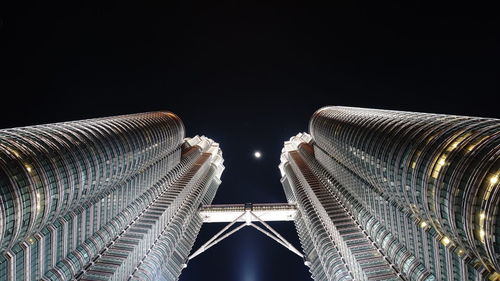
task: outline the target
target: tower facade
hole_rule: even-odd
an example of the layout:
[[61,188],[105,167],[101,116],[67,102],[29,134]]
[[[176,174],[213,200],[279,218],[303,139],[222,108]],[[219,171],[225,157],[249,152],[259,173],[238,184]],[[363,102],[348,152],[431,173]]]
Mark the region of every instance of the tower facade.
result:
[[221,152],[217,143],[205,137],[184,138],[184,126],[177,116],[169,112],[146,113],[0,130],[0,280],[176,280],[189,253],[202,222],[197,212],[199,205],[211,202],[220,183],[220,176],[224,168]]
[[304,251],[310,261],[312,277],[316,280],[495,280],[500,277],[500,218],[499,214],[500,198],[499,178],[500,174],[500,121],[495,119],[342,107],[326,107],[317,111],[310,120],[309,134],[299,134],[286,143],[282,152],[280,168],[283,186],[289,203],[296,203],[298,210],[296,225]]

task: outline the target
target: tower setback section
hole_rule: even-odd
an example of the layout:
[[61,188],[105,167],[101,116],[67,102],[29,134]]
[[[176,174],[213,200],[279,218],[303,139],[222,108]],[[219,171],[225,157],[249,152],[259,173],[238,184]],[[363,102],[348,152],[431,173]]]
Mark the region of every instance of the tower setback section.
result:
[[184,138],[185,132],[183,123],[175,114],[168,112],[151,112],[111,117],[0,130],[0,280],[177,280],[202,223],[198,210],[199,205],[210,204],[220,183],[220,176],[224,168],[222,154],[217,143],[205,137]]
[[283,148],[280,167],[283,186],[289,203],[297,204],[296,226],[303,248],[311,263],[312,277],[316,280],[489,280],[497,280],[500,276],[500,218],[499,214],[500,198],[499,178],[500,174],[500,120],[494,119],[332,106],[322,108],[312,115],[308,134],[300,134],[291,138]]

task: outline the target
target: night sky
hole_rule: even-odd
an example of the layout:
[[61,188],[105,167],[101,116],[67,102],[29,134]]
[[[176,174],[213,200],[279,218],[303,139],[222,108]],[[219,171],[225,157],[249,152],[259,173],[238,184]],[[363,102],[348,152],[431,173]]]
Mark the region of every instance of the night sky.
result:
[[[132,3],[104,1],[98,5],[74,1],[39,1],[31,4],[21,3],[16,6],[0,6],[0,128],[13,127],[166,109],[178,114],[185,124],[188,136],[203,134],[219,142],[223,151],[226,169],[214,203],[285,202],[285,197],[279,179],[279,157],[283,142],[299,132],[307,131],[308,120],[314,111],[325,105],[340,105],[490,117],[499,118],[499,23],[495,8],[472,3],[399,1],[393,3],[340,1],[325,7],[313,2],[271,1],[229,1],[225,3],[181,1],[161,1]],[[252,228],[246,228],[191,261],[181,276],[182,281],[216,280],[221,281],[309,280],[309,274],[301,259]],[[292,223],[274,223],[275,228],[299,248],[298,239]],[[201,245],[224,225],[203,225],[195,247]],[[261,160],[252,157],[254,149],[264,153]]]

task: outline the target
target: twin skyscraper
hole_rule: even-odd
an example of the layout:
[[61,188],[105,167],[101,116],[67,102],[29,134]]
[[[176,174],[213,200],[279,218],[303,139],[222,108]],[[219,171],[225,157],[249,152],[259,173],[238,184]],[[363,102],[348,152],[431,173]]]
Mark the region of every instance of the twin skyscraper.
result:
[[[315,112],[311,119],[308,133],[300,133],[285,143],[281,156],[281,180],[288,204],[281,206],[261,205],[255,220],[264,223],[266,210],[278,210],[292,218],[301,242],[303,256],[314,280],[500,280],[500,120],[483,118],[342,107],[326,107]],[[197,235],[206,218],[201,213],[216,209],[208,208],[216,194],[224,168],[221,150],[216,142],[203,136],[185,137],[184,125],[175,114],[168,112],[145,113],[0,130],[0,280],[177,280],[187,262]]]

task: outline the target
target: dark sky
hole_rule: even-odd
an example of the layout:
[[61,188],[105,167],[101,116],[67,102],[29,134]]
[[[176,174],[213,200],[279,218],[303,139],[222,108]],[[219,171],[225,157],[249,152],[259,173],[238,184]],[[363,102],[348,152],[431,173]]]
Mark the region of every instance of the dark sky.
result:
[[[328,6],[321,6],[315,1],[239,1],[195,3],[191,1],[137,1],[133,3],[102,1],[98,6],[76,1],[40,1],[0,7],[0,128],[46,123],[164,109],[168,109],[182,117],[189,135],[203,134],[221,143],[227,169],[222,178],[223,182],[215,199],[215,203],[280,202],[285,200],[277,167],[283,141],[299,132],[306,131],[309,118],[316,109],[326,105],[341,105],[491,117],[499,118],[499,42],[497,9],[472,3],[399,1],[393,3],[346,1],[336,1]],[[193,260],[181,276],[182,281],[216,280],[227,281],[307,280],[309,274],[299,258],[253,229],[247,228]],[[276,227],[298,247],[298,241],[292,223],[275,223]],[[209,239],[223,225],[207,225],[202,228],[196,246]],[[252,151],[261,150],[264,157],[258,161],[252,158]]]

